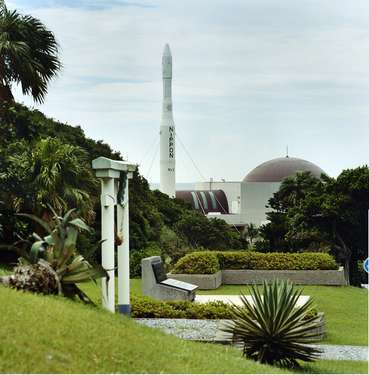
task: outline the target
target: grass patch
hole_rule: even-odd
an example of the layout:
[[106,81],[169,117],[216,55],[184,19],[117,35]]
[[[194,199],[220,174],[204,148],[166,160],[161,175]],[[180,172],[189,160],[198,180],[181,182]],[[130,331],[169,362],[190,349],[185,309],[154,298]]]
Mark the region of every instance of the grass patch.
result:
[[[322,343],[349,345],[355,345],[368,346],[368,291],[363,288],[349,287],[313,286],[301,286],[303,289],[303,294],[313,296],[319,311],[325,312],[327,337]],[[216,290],[200,291],[199,294],[239,294],[241,290],[245,295],[250,293],[248,286],[243,285],[223,285]]]
[[301,369],[292,371],[259,364],[241,357],[240,351],[226,346],[188,342],[147,327],[140,326],[132,320],[120,315],[114,315],[99,308],[94,308],[59,297],[34,295],[0,287],[0,314],[1,318],[0,343],[0,373],[175,373],[348,373],[367,373],[367,362],[339,361],[318,361],[312,364],[304,364]]
[[115,372],[124,373],[261,373],[284,373],[280,369],[262,365],[244,359],[237,350],[226,347],[188,342],[147,327],[142,327],[130,319],[118,315],[114,315],[97,308],[90,307],[58,297],[40,296],[20,292],[0,287],[0,314],[2,322],[0,333],[0,373],[111,373]]
[[[304,294],[312,296],[317,304],[319,311],[325,312],[327,330],[327,338],[320,343],[326,343],[340,345],[355,345],[368,346],[368,292],[365,288],[347,287],[313,286],[300,286],[304,289]],[[198,291],[198,294],[216,294],[223,295],[228,294],[232,295],[237,294],[241,291],[246,294],[250,293],[249,288],[244,285],[223,285],[216,290]],[[99,287],[92,283],[87,283],[80,285],[85,292],[99,305],[101,304],[100,291]],[[138,295],[142,295],[141,290],[141,279],[131,279],[131,293]],[[9,273],[9,270],[0,268],[0,275]]]
[[[348,287],[314,286],[301,286],[304,290],[303,294],[313,296],[319,311],[323,311],[325,313],[327,332],[327,338],[320,343],[325,343],[341,345],[355,345],[368,346],[368,292],[365,288]],[[198,294],[230,295],[239,294],[241,290],[245,294],[250,294],[249,287],[244,285],[223,285],[216,290],[198,291]],[[100,305],[100,289],[92,283],[81,285],[82,289]],[[136,295],[142,295],[141,290],[141,279],[131,279],[131,292]]]
[[317,374],[368,374],[368,362],[364,361],[360,361],[330,360],[325,360],[323,361],[318,361],[314,363],[309,364],[305,364],[300,370],[296,370],[296,373]]

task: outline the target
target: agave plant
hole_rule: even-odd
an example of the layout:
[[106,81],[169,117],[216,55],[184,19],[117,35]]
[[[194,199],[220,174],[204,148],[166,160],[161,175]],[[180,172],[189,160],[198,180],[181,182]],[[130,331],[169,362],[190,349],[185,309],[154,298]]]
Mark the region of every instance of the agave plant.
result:
[[269,284],[264,282],[261,293],[257,287],[252,286],[252,297],[249,301],[245,296],[241,294],[242,306],[232,305],[232,323],[222,329],[232,334],[234,344],[242,346],[244,356],[259,362],[287,367],[299,367],[298,361],[312,361],[318,358],[320,351],[308,344],[317,335],[312,331],[319,326],[317,315],[313,313],[314,308],[312,299],[300,306],[296,306],[302,291],[295,288],[293,284],[287,281],[275,281]]
[[46,294],[58,294],[73,298],[77,296],[83,301],[87,303],[93,303],[88,297],[76,284],[81,283],[108,276],[107,272],[99,265],[91,265],[82,255],[78,254],[76,247],[78,235],[79,231],[92,231],[82,219],[73,217],[74,209],[67,212],[64,217],[59,217],[54,210],[51,209],[54,215],[51,226],[46,222],[34,215],[20,214],[22,216],[31,218],[44,228],[47,234],[44,238],[41,237],[37,234],[33,233],[34,242],[31,246],[29,253],[20,248],[21,256],[18,261],[18,265],[14,269],[12,275],[0,278],[0,283],[19,289],[31,291]]

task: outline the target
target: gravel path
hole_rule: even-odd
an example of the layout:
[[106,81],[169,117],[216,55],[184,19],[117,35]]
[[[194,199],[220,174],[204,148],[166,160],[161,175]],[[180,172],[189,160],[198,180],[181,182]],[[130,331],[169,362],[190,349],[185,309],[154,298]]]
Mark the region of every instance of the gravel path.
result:
[[[222,342],[219,330],[219,326],[224,324],[227,320],[206,320],[184,319],[135,319],[139,323],[153,328],[157,328],[169,334],[172,334],[183,339],[198,341],[213,342]],[[368,347],[360,346],[315,344],[311,346],[319,348],[322,352],[321,358],[325,359],[340,360],[357,360],[368,361]]]

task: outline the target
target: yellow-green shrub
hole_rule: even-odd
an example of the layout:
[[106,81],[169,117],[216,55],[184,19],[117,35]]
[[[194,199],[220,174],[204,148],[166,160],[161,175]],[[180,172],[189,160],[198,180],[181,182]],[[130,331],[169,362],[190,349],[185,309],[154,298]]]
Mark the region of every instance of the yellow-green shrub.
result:
[[216,252],[204,251],[206,252],[197,252],[191,253],[186,255],[178,261],[174,267],[171,272],[177,274],[181,273],[188,274],[211,274],[215,273],[220,270],[220,266]]
[[179,260],[172,271],[172,273],[203,274],[209,274],[217,272],[220,269],[233,269],[268,270],[336,270],[338,266],[334,259],[330,254],[326,253],[309,252],[303,253],[264,253],[245,251],[237,251],[213,252],[207,251],[205,252],[195,252],[187,255]]

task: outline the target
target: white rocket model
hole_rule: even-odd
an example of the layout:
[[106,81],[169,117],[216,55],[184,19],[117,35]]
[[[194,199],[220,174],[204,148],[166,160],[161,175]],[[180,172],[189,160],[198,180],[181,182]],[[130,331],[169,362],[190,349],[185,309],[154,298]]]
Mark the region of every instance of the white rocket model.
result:
[[163,102],[162,117],[160,131],[160,190],[171,198],[175,197],[175,181],[176,183],[175,174],[175,126],[173,118],[172,103],[172,58],[169,46],[170,45],[166,44],[164,50],[162,61],[163,87]]

